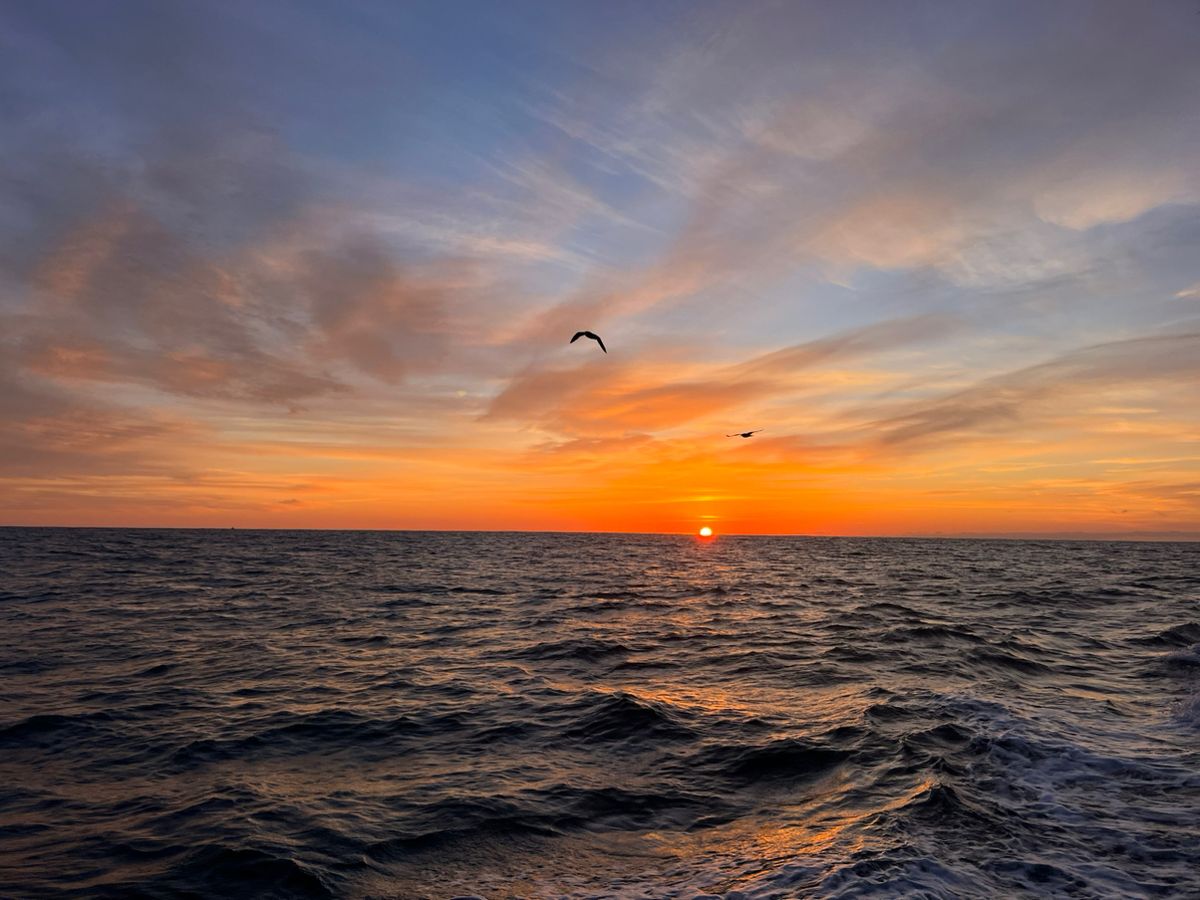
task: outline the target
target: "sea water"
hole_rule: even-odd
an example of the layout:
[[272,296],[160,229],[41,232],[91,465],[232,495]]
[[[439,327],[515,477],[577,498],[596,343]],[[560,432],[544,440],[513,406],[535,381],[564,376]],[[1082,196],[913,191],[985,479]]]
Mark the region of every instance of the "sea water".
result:
[[571,534],[0,529],[0,896],[277,897],[839,897],[1200,896],[1200,544],[1137,543],[649,536]]

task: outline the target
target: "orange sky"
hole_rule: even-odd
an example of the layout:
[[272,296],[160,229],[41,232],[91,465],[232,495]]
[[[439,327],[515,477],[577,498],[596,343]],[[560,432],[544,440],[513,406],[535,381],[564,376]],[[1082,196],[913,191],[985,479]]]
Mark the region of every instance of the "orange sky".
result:
[[[0,73],[18,111],[1,144],[10,163],[0,206],[0,524],[572,530],[821,534],[1200,533],[1200,113],[1200,58],[1174,7],[1095,6],[1010,17],[974,4],[918,18],[882,6],[870,21],[829,8],[696,8],[672,17],[566,8],[540,21],[508,21],[497,8],[465,23],[365,11],[380,42],[330,12],[284,19],[266,8],[189,27],[189,13],[121,22],[129,52],[115,59],[86,20],[22,20]],[[602,333],[610,352],[568,338],[585,327]],[[761,427],[748,441],[725,434]]]

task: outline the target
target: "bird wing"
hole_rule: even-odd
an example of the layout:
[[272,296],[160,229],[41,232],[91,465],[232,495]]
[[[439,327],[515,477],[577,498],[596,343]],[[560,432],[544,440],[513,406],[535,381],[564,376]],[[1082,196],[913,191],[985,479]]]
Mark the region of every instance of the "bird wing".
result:
[[579,331],[570,339],[569,343],[573,343],[581,337],[586,335],[587,332]]
[[607,350],[602,339],[597,335],[591,335],[597,342],[605,353],[607,353]]

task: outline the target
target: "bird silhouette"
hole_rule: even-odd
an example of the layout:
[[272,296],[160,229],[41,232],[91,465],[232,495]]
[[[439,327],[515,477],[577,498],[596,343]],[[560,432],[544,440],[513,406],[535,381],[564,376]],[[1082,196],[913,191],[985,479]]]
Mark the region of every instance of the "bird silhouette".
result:
[[569,343],[573,343],[582,336],[596,341],[604,352],[607,353],[607,350],[601,338],[593,332],[584,330],[575,333]]
[[758,433],[764,429],[758,429],[758,430],[743,432],[741,433],[727,434],[726,437],[737,437],[748,438],[757,433]]

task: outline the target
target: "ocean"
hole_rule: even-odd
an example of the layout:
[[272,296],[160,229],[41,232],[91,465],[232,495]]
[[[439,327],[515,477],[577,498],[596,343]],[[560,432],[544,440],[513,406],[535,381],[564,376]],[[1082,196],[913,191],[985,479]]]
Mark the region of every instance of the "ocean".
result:
[[0,897],[674,898],[893,897],[1200,897],[1200,544],[891,539],[565,534],[0,528]]

